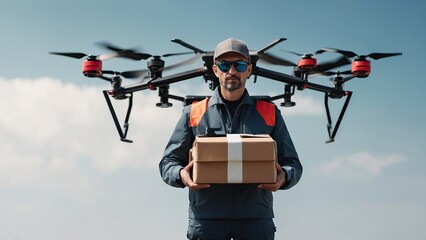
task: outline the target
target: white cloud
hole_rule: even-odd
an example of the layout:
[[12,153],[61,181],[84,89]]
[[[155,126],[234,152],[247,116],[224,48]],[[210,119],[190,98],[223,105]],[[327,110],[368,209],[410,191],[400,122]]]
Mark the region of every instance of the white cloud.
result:
[[336,174],[340,176],[352,176],[357,175],[362,173],[366,173],[372,176],[376,176],[380,175],[385,168],[393,166],[398,164],[405,160],[405,157],[399,154],[375,155],[371,153],[367,152],[360,152],[350,155],[338,156],[329,161],[322,164],[319,169],[321,173],[326,174]]
[[294,107],[284,108],[286,109],[281,108],[281,111],[286,113],[286,115],[292,115],[290,116],[299,115],[323,115],[325,112],[324,107],[322,102],[320,102],[311,96],[299,95],[292,97],[292,101],[296,102],[296,104]]
[[[157,93],[135,94],[132,115],[130,121],[129,137],[135,141],[133,144],[122,143],[119,138],[100,88],[91,86],[80,86],[64,83],[56,79],[45,78],[33,79],[16,79],[8,80],[0,78],[1,93],[0,110],[2,114],[0,121],[0,148],[2,155],[0,161],[0,185],[6,186],[30,183],[39,178],[44,178],[63,172],[77,172],[92,171],[111,172],[127,166],[156,168],[169,135],[181,111],[178,103],[176,107],[165,110],[156,108],[155,104],[158,100]],[[119,102],[112,100],[118,111],[119,118],[123,120],[128,101]]]

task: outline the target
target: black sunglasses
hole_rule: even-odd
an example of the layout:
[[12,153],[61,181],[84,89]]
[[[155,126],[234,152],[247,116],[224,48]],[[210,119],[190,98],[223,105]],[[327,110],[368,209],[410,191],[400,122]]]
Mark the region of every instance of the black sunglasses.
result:
[[240,60],[236,61],[232,61],[234,62],[226,61],[222,61],[215,63],[222,72],[228,72],[230,69],[232,65],[236,71],[239,72],[244,72],[247,70],[248,64],[247,62]]

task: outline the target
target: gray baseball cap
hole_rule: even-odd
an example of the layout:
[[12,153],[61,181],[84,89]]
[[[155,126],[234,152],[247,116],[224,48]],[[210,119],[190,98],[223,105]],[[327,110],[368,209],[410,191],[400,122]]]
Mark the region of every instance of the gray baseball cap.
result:
[[240,54],[250,60],[250,56],[249,51],[245,43],[242,41],[238,39],[233,38],[229,38],[217,44],[214,54],[214,59],[216,59],[220,56],[226,53],[231,52],[235,52]]

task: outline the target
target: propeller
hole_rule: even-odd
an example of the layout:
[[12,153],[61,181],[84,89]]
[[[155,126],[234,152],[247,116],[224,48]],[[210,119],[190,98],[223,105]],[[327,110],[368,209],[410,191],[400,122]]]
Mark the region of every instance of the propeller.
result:
[[114,53],[109,54],[93,55],[89,55],[84,53],[78,52],[50,52],[50,54],[65,56],[80,59],[84,57],[87,57],[93,60],[97,59],[98,60],[105,60],[116,57],[129,58],[127,59],[137,60],[146,59],[152,56],[151,55],[137,52],[136,49],[124,49],[107,42],[97,42],[99,43],[95,43],[100,46],[109,50],[113,51]]
[[296,67],[297,65],[297,64],[285,59],[279,57],[269,53],[259,53],[258,51],[259,61],[262,62],[274,65],[289,66]]
[[105,60],[116,56],[116,54],[112,54],[106,55],[108,54],[94,55],[88,55],[84,53],[74,52],[48,52],[51,54],[55,55],[59,55],[73,58],[80,59],[84,57],[86,57],[86,59],[83,63],[82,70],[83,74],[87,77],[97,77],[101,76],[102,72],[102,60]]
[[95,59],[104,60],[111,59],[109,58],[117,57],[117,54],[109,54],[93,55],[89,55],[84,53],[78,52],[49,52],[49,54],[64,56],[73,58],[80,59],[84,57],[91,57]]
[[[106,80],[109,79],[101,75],[104,74],[118,74],[126,78],[140,78],[144,79],[148,72],[151,72],[154,77],[161,76],[161,73],[164,69],[164,61],[160,58],[188,54],[192,54],[193,52],[170,53],[159,56],[146,53],[138,52],[138,50],[134,48],[125,49],[114,45],[108,42],[99,42],[96,44],[111,51],[115,52],[110,54],[90,55],[79,52],[48,52],[51,54],[64,56],[79,59],[86,57],[86,59],[83,63],[82,73],[87,77],[99,77]],[[148,69],[144,70],[128,71],[124,72],[102,71],[102,60],[111,59],[109,58],[120,57],[138,61],[139,60],[145,60],[150,59],[148,63]],[[167,69],[172,69],[188,63],[195,60],[198,56],[184,61],[180,63],[169,66]]]
[[327,71],[319,73],[317,74],[320,75],[328,76],[337,75],[348,75],[353,73],[349,70],[345,70],[347,71]]
[[371,53],[367,55],[360,55],[351,51],[337,49],[335,48],[322,48],[322,49],[317,51],[316,54],[320,54],[326,52],[334,52],[339,53],[349,58],[352,58],[357,57],[360,59],[365,59],[368,57],[373,59],[376,60],[383,58],[395,56],[402,55],[402,53]]
[[317,51],[317,55],[326,52],[334,52],[339,53],[343,55],[348,58],[353,58],[352,65],[352,74],[356,77],[363,78],[368,77],[371,71],[371,62],[366,58],[371,58],[375,60],[383,58],[395,56],[400,55],[402,55],[402,53],[372,53],[365,55],[359,55],[351,51],[343,50],[332,48],[322,48],[321,50]]
[[261,61],[269,64],[285,66],[291,66],[303,71],[308,74],[313,74],[323,72],[339,67],[350,64],[352,62],[348,58],[343,56],[337,59],[330,61],[324,62],[316,65],[316,60],[313,56],[315,54],[302,54],[294,52],[289,52],[302,57],[298,63],[293,62],[285,59],[268,53],[264,53],[259,56],[259,61]]
[[[142,53],[137,51],[137,49],[124,49],[107,42],[99,42],[98,45],[105,48],[113,51],[120,57],[128,58],[134,60],[146,60],[152,57],[156,57],[158,55],[152,55],[148,53]],[[160,56],[163,57],[167,57],[179,55],[191,54],[194,52],[181,52],[179,53],[170,53],[162,55]]]
[[[357,76],[353,75],[351,70],[346,70],[348,71],[327,71],[316,74],[317,75],[329,76],[333,76],[334,77],[330,77],[329,80],[332,81],[336,89],[341,90],[343,90],[343,87],[344,83],[356,77]],[[350,75],[348,76],[343,76],[341,75]]]
[[107,71],[103,71],[103,74],[113,74],[122,76],[122,77],[131,79],[132,78],[138,78],[142,81],[147,78],[149,73],[150,73],[152,78],[156,73],[165,71],[166,70],[171,70],[179,67],[185,65],[189,64],[197,60],[200,56],[200,54],[196,54],[196,55],[184,60],[174,64],[168,66],[164,66],[164,61],[162,64],[160,57],[161,56],[153,56],[153,61],[149,63],[154,64],[152,65],[148,65],[148,69],[136,70],[127,71],[121,72]]
[[199,54],[206,54],[207,52],[200,49],[180,39],[172,39],[171,41],[178,44],[182,45],[182,46],[187,48],[193,50],[194,53]]

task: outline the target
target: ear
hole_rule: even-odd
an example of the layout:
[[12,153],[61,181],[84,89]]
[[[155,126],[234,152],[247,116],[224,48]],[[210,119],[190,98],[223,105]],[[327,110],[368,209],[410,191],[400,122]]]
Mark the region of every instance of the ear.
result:
[[249,77],[250,76],[252,72],[252,66],[254,66],[250,63],[248,66],[248,71],[247,69],[248,72]]
[[215,75],[215,76],[219,78],[218,72],[219,70],[217,66],[215,65],[213,65],[212,68]]

